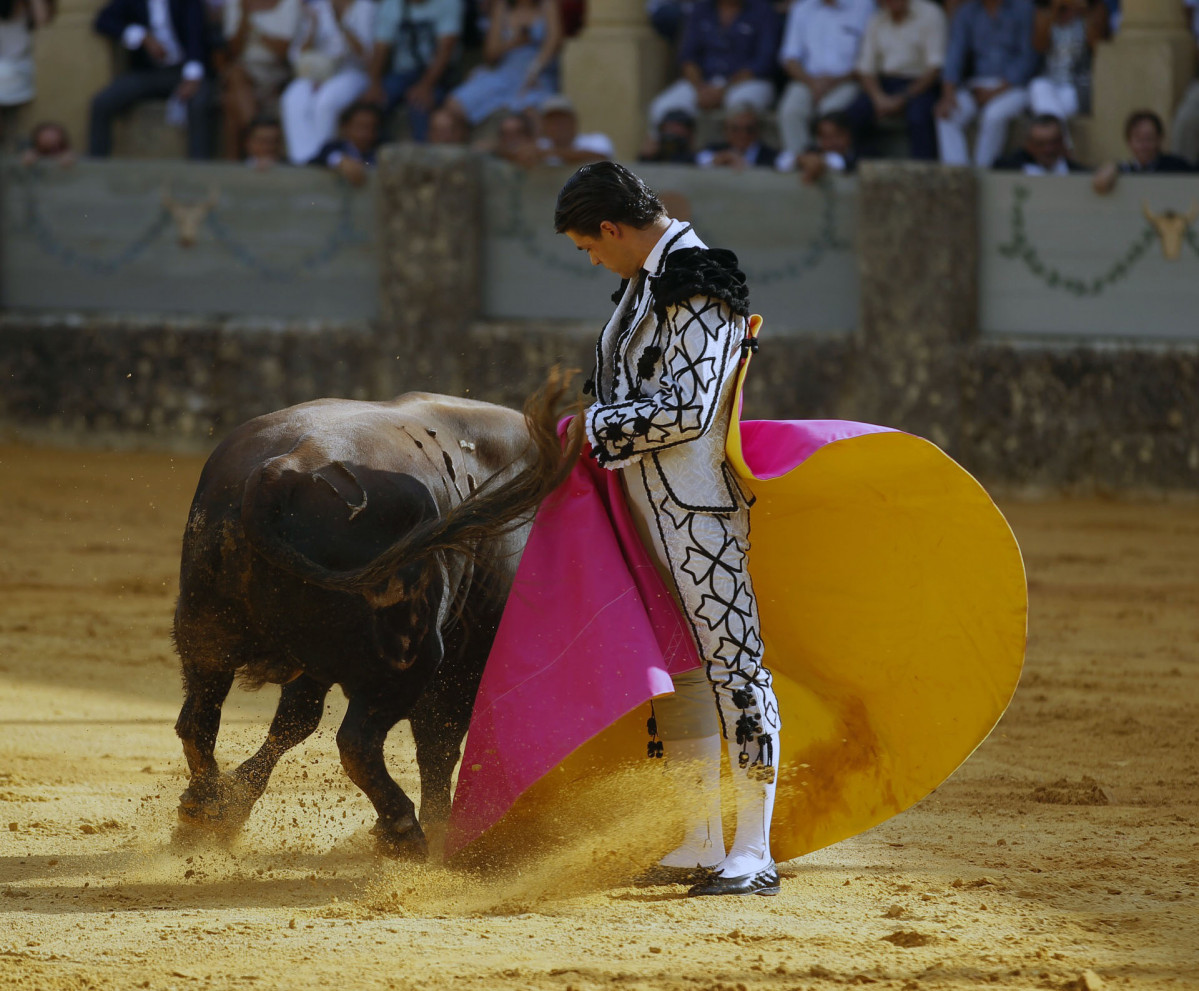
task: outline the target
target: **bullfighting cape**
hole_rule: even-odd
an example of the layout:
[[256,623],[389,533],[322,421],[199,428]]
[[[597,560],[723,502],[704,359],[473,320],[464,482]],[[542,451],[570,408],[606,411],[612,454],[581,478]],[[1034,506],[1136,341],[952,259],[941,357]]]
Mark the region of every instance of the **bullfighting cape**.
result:
[[[772,670],[782,722],[771,845],[776,861],[791,859],[864,831],[917,802],[950,775],[986,737],[1006,708],[1018,681],[1025,651],[1027,600],[1023,563],[1015,538],[997,507],[969,474],[927,440],[885,427],[837,420],[741,422],[735,413],[728,438],[728,459],[754,497],[750,566],[762,622],[765,664]],[[539,810],[563,805],[583,779],[646,758],[646,701],[672,691],[671,676],[701,663],[681,614],[639,541],[616,475],[583,456],[569,479],[543,504],[536,518],[477,695],[447,832],[446,856],[453,857],[490,832],[527,828]],[[737,409],[748,361],[739,370]]]

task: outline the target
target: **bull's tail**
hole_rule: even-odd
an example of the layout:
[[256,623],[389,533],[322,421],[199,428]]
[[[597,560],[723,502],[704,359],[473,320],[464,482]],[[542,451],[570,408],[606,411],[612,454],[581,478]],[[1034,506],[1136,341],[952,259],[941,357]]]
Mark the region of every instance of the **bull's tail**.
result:
[[421,521],[369,563],[354,569],[334,570],[313,561],[272,530],[255,524],[266,517],[270,496],[262,480],[269,466],[258,469],[247,482],[242,508],[242,521],[249,539],[273,564],[321,587],[373,597],[385,595],[385,591],[401,567],[410,573],[412,568],[441,555],[461,555],[474,562],[479,548],[524,525],[543,500],[567,478],[579,455],[583,438],[582,430],[572,430],[564,447],[557,434],[557,423],[566,407],[572,374],[554,366],[545,383],[523,406],[530,441],[531,463],[507,480],[487,479],[448,513]]

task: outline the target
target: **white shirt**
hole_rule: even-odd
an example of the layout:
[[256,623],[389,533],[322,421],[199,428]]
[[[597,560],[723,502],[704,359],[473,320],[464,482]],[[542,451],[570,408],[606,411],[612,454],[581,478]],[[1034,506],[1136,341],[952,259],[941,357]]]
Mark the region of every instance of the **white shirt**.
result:
[[900,22],[894,21],[889,11],[880,8],[869,20],[857,67],[863,75],[887,75],[914,79],[924,75],[929,70],[943,66],[947,39],[947,26],[944,11],[930,0],[909,0],[909,14]]
[[874,10],[873,0],[799,0],[789,11],[779,58],[781,62],[795,61],[811,76],[843,76],[854,72],[867,23]]
[[[176,35],[170,17],[169,0],[148,0],[148,12],[150,24],[149,33],[143,25],[129,24],[122,33],[122,43],[127,50],[135,50],[141,47],[148,33],[152,34],[165,50],[165,57],[160,63],[164,66],[174,66],[184,61],[184,53]],[[181,76],[186,80],[198,80],[204,78],[203,64],[195,60],[184,63]]]
[[339,69],[352,66],[366,70],[366,63],[353,53],[342,30],[353,35],[368,53],[372,50],[374,36],[375,4],[372,0],[354,0],[344,14],[339,29],[331,0],[309,0],[304,5],[300,28],[291,49],[291,59],[294,65],[304,47],[311,41],[312,49],[332,60]]

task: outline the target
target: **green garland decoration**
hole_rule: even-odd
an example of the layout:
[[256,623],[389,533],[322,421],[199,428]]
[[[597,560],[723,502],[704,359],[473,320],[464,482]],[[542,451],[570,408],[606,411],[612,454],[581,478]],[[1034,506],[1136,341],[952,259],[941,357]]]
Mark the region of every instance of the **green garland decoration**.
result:
[[[1157,232],[1147,222],[1144,228],[1129,245],[1123,255],[1100,274],[1087,279],[1065,274],[1060,270],[1045,263],[1035,247],[1028,239],[1025,222],[1024,206],[1030,195],[1028,187],[1014,186],[1011,213],[1011,237],[1009,241],[998,246],[999,253],[1005,258],[1022,261],[1027,269],[1050,288],[1068,292],[1078,297],[1097,296],[1127,277],[1146,252],[1157,240]],[[1187,242],[1199,254],[1199,244],[1193,232],[1188,227]]]

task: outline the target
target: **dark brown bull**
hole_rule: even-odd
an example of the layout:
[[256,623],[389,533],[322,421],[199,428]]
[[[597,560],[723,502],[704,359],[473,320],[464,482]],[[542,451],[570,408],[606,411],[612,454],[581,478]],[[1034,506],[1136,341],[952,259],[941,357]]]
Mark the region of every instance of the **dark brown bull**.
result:
[[[450,803],[450,781],[484,665],[536,504],[560,481],[578,449],[562,452],[553,426],[565,383],[555,376],[522,414],[495,405],[427,394],[408,394],[386,404],[324,399],[263,416],[239,427],[212,453],[202,473],[184,534],[175,641],[184,672],[185,698],[177,724],[191,777],[178,809],[182,824],[229,832],[241,828],[280,757],[317,729],[328,689],[340,684],[350,704],[336,738],[343,766],[378,811],[374,831],[380,850],[394,856],[424,857],[428,846],[412,802],[391,777],[383,761],[383,742],[396,721],[410,719],[420,772],[423,824],[445,823]],[[238,673],[246,685],[281,684],[281,696],[265,744],[237,769],[222,776],[214,756],[222,705]]]

